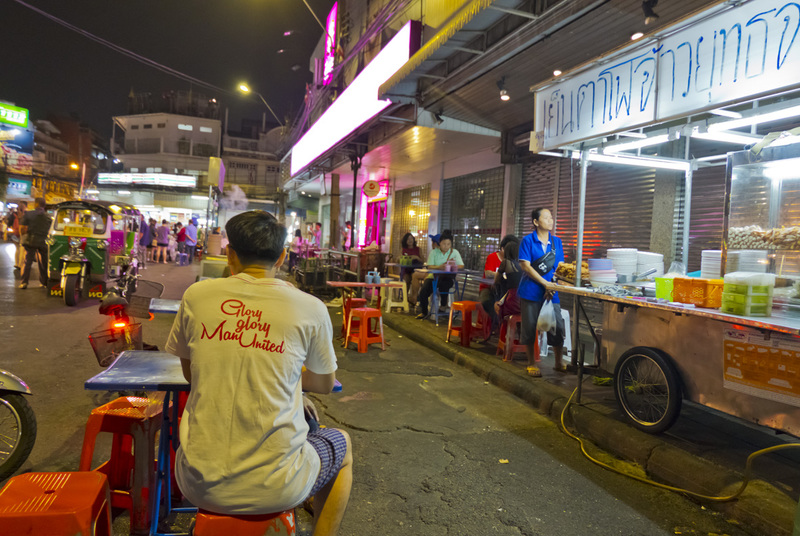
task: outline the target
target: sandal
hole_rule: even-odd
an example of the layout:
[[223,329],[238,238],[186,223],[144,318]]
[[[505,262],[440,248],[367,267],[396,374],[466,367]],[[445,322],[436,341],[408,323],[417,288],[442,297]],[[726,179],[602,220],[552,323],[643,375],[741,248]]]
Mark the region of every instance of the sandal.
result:
[[542,376],[541,372],[538,367],[532,366],[528,366],[526,370],[527,370],[527,374],[532,377],[540,377]]

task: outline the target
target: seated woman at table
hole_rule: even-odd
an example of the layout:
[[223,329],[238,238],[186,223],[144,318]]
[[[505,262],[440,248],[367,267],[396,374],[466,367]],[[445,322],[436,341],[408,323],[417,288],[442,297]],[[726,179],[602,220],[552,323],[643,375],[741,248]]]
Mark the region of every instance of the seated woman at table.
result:
[[414,268],[421,267],[423,262],[420,256],[420,249],[417,245],[416,240],[413,234],[409,232],[403,236],[401,243],[403,257],[404,256],[410,257],[412,263],[408,266],[400,266],[400,275],[402,280],[409,284],[410,284]]
[[[414,271],[411,277],[411,282],[408,294],[408,300],[411,305],[416,306],[421,286],[428,275],[427,273]],[[434,235],[428,235],[431,241],[431,252],[439,249],[439,243],[441,234],[436,234]]]
[[[500,249],[487,256],[484,268],[484,278],[496,278],[497,273],[505,258],[504,249],[511,242],[519,242],[519,239],[514,235],[510,234],[503,237],[500,243]],[[497,294],[498,288],[482,283],[479,286],[479,300],[485,312],[489,315],[492,322],[493,329],[498,321],[494,313],[494,303],[501,298],[503,294]]]
[[290,247],[289,260],[289,270],[292,271],[296,266],[301,253],[302,247],[304,245],[304,241],[301,230],[297,229],[296,231]]
[[337,366],[330,315],[322,301],[275,277],[286,256],[284,248],[287,231],[269,212],[247,211],[232,218],[225,224],[230,243],[226,253],[232,277],[198,281],[185,292],[165,349],[180,358],[183,372],[191,387],[179,430],[181,445],[176,454],[175,475],[182,492],[195,506],[217,513],[232,515],[257,515],[289,510],[313,496],[314,536],[337,534],[351,492],[353,456],[349,434],[331,427],[310,431],[304,412],[316,417],[316,409],[302,394],[302,390],[324,394],[332,392]]
[[[443,270],[448,262],[454,262],[459,270],[464,268],[464,264],[460,254],[456,249],[452,248],[453,237],[450,230],[445,230],[441,235],[438,249],[434,249],[429,253],[427,265],[429,270]],[[419,305],[422,311],[416,318],[421,319],[428,317],[429,299],[433,293],[433,285],[434,275],[429,273],[423,284],[419,294]],[[447,291],[453,286],[454,280],[454,276],[443,275],[438,278],[437,290],[440,294]],[[447,306],[447,294],[441,295],[441,306]]]

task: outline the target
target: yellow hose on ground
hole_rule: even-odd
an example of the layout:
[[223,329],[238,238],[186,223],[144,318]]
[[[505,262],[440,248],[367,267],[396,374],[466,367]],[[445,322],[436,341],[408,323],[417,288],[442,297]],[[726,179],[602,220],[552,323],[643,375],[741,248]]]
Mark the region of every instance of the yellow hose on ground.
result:
[[567,411],[577,390],[577,387],[570,396],[561,414],[560,423],[563,431],[570,437],[578,441],[581,447],[582,453],[592,462],[606,469],[644,483],[675,492],[685,494],[699,499],[716,502],[727,502],[736,499],[746,488],[750,482],[753,460],[759,456],[780,450],[790,448],[800,448],[800,444],[791,444],[779,445],[759,450],[754,452],[749,455],[746,462],[744,478],[741,485],[737,491],[731,495],[722,497],[705,495],[685,489],[667,485],[656,482],[649,479],[622,472],[615,468],[592,457],[587,451],[585,447],[584,440],[574,434],[567,429],[564,418]]

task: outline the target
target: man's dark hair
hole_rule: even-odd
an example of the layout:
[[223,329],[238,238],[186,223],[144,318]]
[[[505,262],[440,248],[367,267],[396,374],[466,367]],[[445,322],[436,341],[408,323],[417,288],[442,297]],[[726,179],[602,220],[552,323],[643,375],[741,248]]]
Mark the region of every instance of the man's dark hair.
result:
[[505,259],[511,261],[519,261],[519,252],[520,242],[512,240],[505,245],[503,249]]
[[228,220],[225,226],[230,246],[236,253],[243,265],[258,264],[265,264],[272,265],[279,260],[287,237],[287,229],[271,214],[265,211],[255,210],[242,213]]
[[510,242],[518,242],[520,241],[518,237],[512,234],[506,234],[502,239],[500,243],[500,249],[504,249],[506,245]]
[[453,241],[453,235],[451,230],[447,229],[441,233],[440,240],[440,242],[447,239],[448,240]]
[[35,202],[36,208],[40,208],[45,209],[46,207],[46,203],[45,198],[41,197],[36,197]]

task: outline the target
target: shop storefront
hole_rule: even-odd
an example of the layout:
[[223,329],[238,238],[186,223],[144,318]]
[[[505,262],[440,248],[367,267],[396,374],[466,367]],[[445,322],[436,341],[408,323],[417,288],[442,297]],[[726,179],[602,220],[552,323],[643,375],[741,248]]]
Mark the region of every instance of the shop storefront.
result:
[[[800,435],[800,392],[794,387],[800,383],[800,311],[793,304],[800,272],[800,218],[797,210],[800,179],[800,139],[793,130],[800,115],[800,51],[787,28],[800,28],[800,9],[793,3],[780,0],[759,0],[734,4],[722,3],[683,22],[593,62],[535,90],[534,132],[531,137],[532,152],[563,157],[555,166],[559,177],[551,199],[557,199],[559,235],[568,243],[572,230],[566,212],[575,219],[576,262],[603,254],[602,247],[655,244],[665,213],[673,212],[672,243],[680,243],[679,256],[692,267],[691,252],[722,249],[720,273],[737,269],[737,282],[726,281],[722,295],[711,299],[723,284],[701,279],[687,280],[689,286],[705,289],[700,302],[688,295],[678,299],[679,280],[675,279],[675,303],[616,294],[611,296],[580,288],[580,269],[575,286],[562,292],[576,297],[573,318],[578,318],[580,301],[601,302],[603,317],[596,366],[615,374],[615,389],[623,410],[633,424],[648,431],[663,431],[677,418],[682,397],[741,418]],[[630,236],[609,232],[607,223],[626,215]],[[655,387],[638,392],[630,389],[631,381],[647,382]],[[727,145],[727,153],[709,153],[709,142]],[[665,184],[673,186],[672,202],[663,206]],[[522,191],[528,206],[541,194]],[[564,198],[565,166],[572,185]],[[652,221],[649,234],[641,220]]]
[[395,191],[393,198],[394,204],[392,214],[391,251],[395,259],[402,255],[402,238],[407,233],[413,234],[420,249],[421,257],[426,259],[428,254],[428,234],[431,206],[431,188],[429,184],[418,186]]

